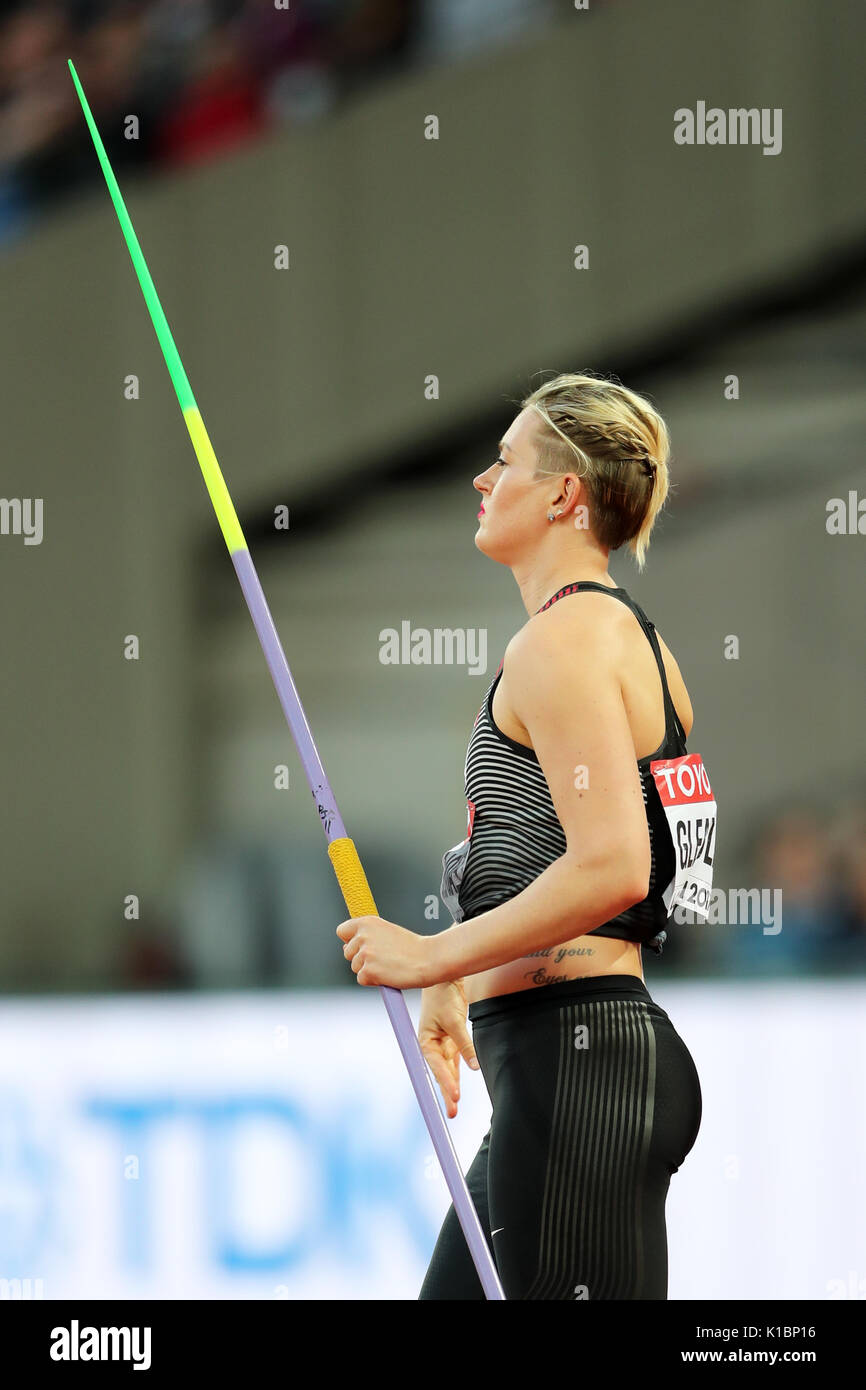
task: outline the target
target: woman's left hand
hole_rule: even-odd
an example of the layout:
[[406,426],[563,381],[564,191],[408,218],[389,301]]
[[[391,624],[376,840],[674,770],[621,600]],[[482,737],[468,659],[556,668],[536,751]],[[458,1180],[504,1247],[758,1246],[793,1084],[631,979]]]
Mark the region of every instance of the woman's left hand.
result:
[[345,921],[338,926],[336,933],[345,944],[343,953],[361,985],[382,985],[400,989],[425,988],[434,982],[432,938],[423,936],[376,916],[363,916]]

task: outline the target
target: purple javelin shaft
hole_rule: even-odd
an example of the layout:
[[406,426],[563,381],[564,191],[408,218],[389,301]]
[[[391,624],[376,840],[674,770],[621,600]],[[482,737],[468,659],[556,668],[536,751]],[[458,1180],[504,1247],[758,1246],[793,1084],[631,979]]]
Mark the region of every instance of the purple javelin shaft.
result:
[[[121,227],[211,499],[313,795],[328,842],[345,840],[344,849],[351,845],[353,862],[331,860],[348,905],[347,890],[359,902],[374,903],[355,851],[346,833],[306,720],[279,638],[223,479],[206,434],[194,397],[127,211],[75,69],[70,59],[69,67]],[[495,1266],[474,1208],[404,1000],[399,990],[380,987],[383,999],[475,1265],[488,1299],[505,1299]]]
[[[466,1183],[444,1118],[403,995],[397,988],[378,986],[401,1051],[419,1105],[452,1198],[453,1204],[487,1299],[504,1300],[504,1294],[494,1262]],[[247,549],[232,552],[232,560],[285,715],[307,777],[328,842],[347,834],[308,724],[259,579]]]

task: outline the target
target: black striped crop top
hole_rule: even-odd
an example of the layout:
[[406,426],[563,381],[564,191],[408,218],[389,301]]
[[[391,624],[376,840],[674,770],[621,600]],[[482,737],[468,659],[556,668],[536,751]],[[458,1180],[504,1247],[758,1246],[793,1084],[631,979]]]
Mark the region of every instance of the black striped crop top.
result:
[[[504,666],[501,661],[474,723],[466,754],[464,780],[469,820],[466,839],[442,855],[443,872],[440,895],[455,922],[467,920],[517,895],[567,850],[566,838],[555,810],[546,778],[534,750],[509,738],[495,724],[492,712],[493,698]],[[660,748],[638,761],[650,839],[651,867],[648,897],[587,934],[636,941],[660,954],[666,937],[667,910],[661,897],[675,876],[675,852],[666,817],[650,767],[651,761],[687,755],[686,737],[670,696],[664,664],[654,626],[625,590],[586,580],[563,587],[537,611],[541,612],[569,594],[598,590],[619,599],[635,614],[652,647],[661,677],[665,715],[665,736]]]

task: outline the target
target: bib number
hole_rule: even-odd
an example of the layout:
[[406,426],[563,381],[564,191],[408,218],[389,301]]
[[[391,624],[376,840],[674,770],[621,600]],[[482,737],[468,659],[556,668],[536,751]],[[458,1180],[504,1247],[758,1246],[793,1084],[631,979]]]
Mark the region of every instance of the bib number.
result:
[[650,767],[668,823],[675,855],[675,875],[662,895],[669,917],[676,906],[682,906],[704,918],[708,917],[712,888],[717,808],[707,773],[699,753],[651,762]]

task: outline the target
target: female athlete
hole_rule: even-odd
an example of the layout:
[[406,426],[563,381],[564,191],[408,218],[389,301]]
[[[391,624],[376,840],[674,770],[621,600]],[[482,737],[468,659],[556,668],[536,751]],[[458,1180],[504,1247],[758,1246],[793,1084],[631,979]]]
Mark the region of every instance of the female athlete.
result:
[[[694,1060],[667,1015],[652,999],[643,978],[642,946],[660,953],[672,904],[710,884],[716,805],[700,792],[703,764],[685,748],[694,715],[677,663],[643,611],[608,574],[609,555],[627,542],[642,569],[651,530],[668,492],[669,431],[649,401],[615,381],[586,373],[558,375],[529,394],[499,445],[498,458],[473,481],[481,497],[476,545],[485,555],[511,569],[529,617],[510,642],[476,718],[466,755],[467,836],[444,856],[441,895],[455,922],[436,936],[421,936],[376,916],[348,920],[336,929],[359,984],[423,989],[419,1041],[452,1118],[458,1112],[460,1059],[481,1070],[493,1108],[490,1127],[467,1173],[467,1182],[508,1299],[626,1300],[667,1298],[666,1201],[670,1178],[694,1145],[701,1121],[702,1094]],[[419,1297],[425,1300],[465,1300],[485,1297],[453,1207],[445,1218]],[[702,801],[685,796],[696,782]]]

